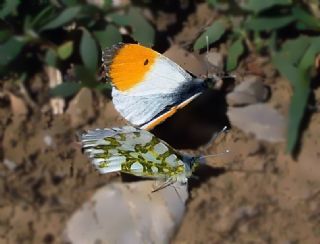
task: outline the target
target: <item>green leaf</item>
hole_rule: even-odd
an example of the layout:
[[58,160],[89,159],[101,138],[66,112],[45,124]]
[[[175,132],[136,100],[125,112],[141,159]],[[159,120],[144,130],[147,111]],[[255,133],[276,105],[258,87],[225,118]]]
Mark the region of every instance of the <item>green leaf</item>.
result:
[[80,65],[75,65],[74,69],[76,77],[80,82],[81,80],[82,87],[95,88],[99,87],[102,84],[99,82],[97,82],[95,75],[89,70],[85,67]]
[[237,5],[236,7],[234,1],[230,0],[206,0],[207,4],[215,9],[215,10],[225,12],[230,11],[234,11],[232,10],[236,8],[238,9]]
[[155,34],[155,32],[153,28],[149,23],[143,16],[138,8],[134,7],[131,7],[128,13],[129,23],[132,29],[132,37],[138,42],[147,46],[151,46],[154,42]]
[[288,127],[287,134],[287,151],[292,153],[296,146],[299,138],[299,134],[301,126],[301,122],[303,118],[308,99],[310,92],[310,80],[305,73],[301,70],[295,67],[291,64],[287,62],[287,60],[280,55],[274,55],[273,62],[279,71],[281,75],[287,78],[291,83],[293,87],[293,95],[291,99],[289,111]]
[[97,84],[94,88],[97,90],[101,91],[106,90],[110,90],[112,89],[112,85],[109,83],[97,83]]
[[26,31],[31,30],[32,28],[31,24],[32,20],[30,15],[27,15],[23,20],[23,30]]
[[144,17],[141,13],[140,9],[136,7],[131,7],[126,15],[124,15],[116,13],[109,14],[108,17],[114,23],[121,26],[130,26],[132,29],[132,37],[137,41],[147,46],[151,46],[154,43],[155,33],[154,29]]
[[45,30],[54,29],[58,27],[62,26],[73,20],[79,13],[81,11],[81,7],[80,6],[76,6],[74,7],[70,7],[62,11],[62,13],[51,21],[41,28],[41,31]]
[[8,29],[4,28],[0,30],[0,43],[2,43],[8,40],[12,34],[12,32]]
[[299,69],[304,71],[304,72],[308,73],[311,68],[314,67],[314,64],[316,57],[320,52],[320,37],[313,37],[315,38],[311,38],[309,47],[308,48],[304,54],[299,64]]
[[64,60],[70,57],[73,51],[73,43],[72,41],[68,41],[64,43],[58,47],[57,52],[59,57],[63,60]]
[[96,78],[94,74],[89,70],[85,67],[81,65],[75,65],[74,67],[75,75],[78,80],[82,82],[83,85],[90,86],[90,84],[94,83],[96,82]]
[[282,48],[280,52],[279,53],[282,57],[286,59],[286,62],[288,62],[294,65],[297,65],[309,46],[310,44],[310,38],[306,36],[299,36],[298,38],[291,40],[286,41],[282,46]]
[[125,26],[129,25],[130,21],[130,20],[128,16],[128,15],[121,14],[117,13],[110,13],[108,16],[112,22],[116,24],[121,26]]
[[[280,57],[283,61],[296,67],[308,77],[310,77],[306,75],[310,73],[310,69],[314,67],[314,63],[316,55],[320,53],[320,38],[316,37],[312,38],[308,36],[301,36],[296,39],[287,41],[283,45],[281,51],[277,55],[277,57]],[[294,83],[295,79],[293,78],[289,79],[293,86],[299,87],[299,84]],[[301,89],[300,87],[296,89]]]
[[50,90],[50,92],[51,96],[56,97],[69,97],[74,95],[75,94],[80,90],[82,86],[80,83],[72,82],[65,82],[56,86]]
[[[30,21],[29,25],[27,26],[34,29],[37,29],[44,25],[52,18],[52,14],[53,8],[52,6],[48,6],[41,11],[31,20]],[[25,29],[26,31],[26,28]]]
[[62,0],[60,1],[64,3],[63,4],[67,6],[71,6],[78,5],[79,4],[79,0]]
[[13,37],[9,39],[4,43],[0,45],[0,66],[4,66],[9,64],[11,62],[18,56],[22,49],[25,44],[25,43],[19,40],[15,37]]
[[17,8],[19,5],[21,1],[19,0],[6,0],[1,4],[0,9],[0,18],[4,19],[6,17],[14,12],[17,14]]
[[302,9],[298,7],[294,7],[292,10],[292,13],[295,18],[306,26],[312,29],[316,30],[320,30],[320,23],[319,19],[318,19],[311,15],[309,13]]
[[[296,146],[299,138],[299,132],[301,127],[301,123],[304,116],[307,103],[310,92],[310,90],[308,86],[302,86],[300,87],[295,89],[293,95],[291,99],[289,110],[289,117],[287,141],[287,151],[291,153],[292,153]],[[307,83],[306,77],[305,80],[302,80],[301,83]]]
[[226,30],[226,26],[225,22],[221,20],[216,20],[212,25],[207,28],[205,32],[204,31],[196,41],[193,47],[196,51],[197,50],[207,47],[207,40],[208,38],[208,43],[209,45],[219,40],[225,32]]
[[243,3],[239,5],[242,8],[249,11],[254,11],[252,12],[258,13],[262,11],[266,10],[275,6],[284,5],[289,5],[293,2],[290,0],[269,0],[265,1],[257,0],[246,0],[248,1],[243,1]]
[[270,53],[275,53],[277,49],[277,43],[278,37],[278,33],[274,31],[274,32],[271,33],[269,40],[267,44],[268,48],[270,51]]
[[44,62],[50,66],[56,67],[57,65],[57,60],[58,60],[56,51],[52,49],[48,49],[45,55]]
[[227,71],[231,71],[235,69],[237,66],[239,57],[243,54],[244,50],[244,47],[242,38],[239,38],[239,39],[234,42],[233,42],[228,51],[227,63],[226,67]]
[[266,18],[260,17],[253,17],[249,19],[245,22],[245,28],[250,30],[257,31],[269,31],[285,27],[286,26],[293,22],[296,19],[292,16],[286,16],[282,17],[264,17]]
[[93,73],[95,73],[97,69],[98,61],[98,49],[95,41],[89,32],[85,29],[83,29],[82,37],[80,43],[80,55],[82,59],[84,66]]
[[111,8],[113,5],[113,0],[104,0],[104,7],[109,8]]
[[100,45],[101,49],[105,49],[105,48],[122,41],[122,37],[118,29],[113,25],[109,24],[104,31],[98,31],[94,32],[94,34],[98,41]]
[[301,81],[304,80],[302,73],[299,69],[292,64],[287,61],[288,60],[281,55],[277,54],[273,57],[272,61],[276,67],[279,71],[282,76],[287,78],[291,84],[295,89],[300,86]]
[[207,3],[212,6],[215,7],[218,5],[218,0],[207,0]]

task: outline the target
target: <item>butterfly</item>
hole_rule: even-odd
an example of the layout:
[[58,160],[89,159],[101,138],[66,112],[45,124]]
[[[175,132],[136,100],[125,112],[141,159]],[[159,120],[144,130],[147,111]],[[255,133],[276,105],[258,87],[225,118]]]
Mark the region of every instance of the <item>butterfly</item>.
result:
[[165,142],[158,138],[148,131],[129,126],[118,128],[110,128],[90,130],[80,136],[83,150],[88,156],[92,163],[99,172],[103,174],[113,172],[122,172],[138,176],[152,178],[165,181],[169,184],[179,182],[183,184],[187,183],[187,179],[191,176],[196,167],[202,162],[202,158],[197,156],[190,156],[181,154]]
[[104,50],[102,55],[103,65],[106,75],[107,80],[111,82],[113,102],[120,114],[133,125],[143,129],[150,130],[156,126],[185,106],[207,89],[208,87],[206,80],[196,78],[165,56],[149,48],[136,44],[128,44],[120,43]]

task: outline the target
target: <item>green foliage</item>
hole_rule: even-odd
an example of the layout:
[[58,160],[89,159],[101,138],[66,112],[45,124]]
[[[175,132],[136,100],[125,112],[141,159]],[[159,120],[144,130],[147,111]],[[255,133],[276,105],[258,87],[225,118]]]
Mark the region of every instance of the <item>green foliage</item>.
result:
[[121,42],[122,38],[120,33],[117,27],[111,24],[107,26],[105,30],[99,31],[95,31],[94,34],[99,43],[102,48],[110,46],[115,43]]
[[44,59],[44,63],[50,66],[56,67],[58,62],[58,55],[56,51],[57,50],[51,49],[49,48],[46,53]]
[[24,45],[24,42],[14,37],[12,37],[9,39],[0,46],[0,54],[1,52],[0,59],[0,65],[3,66],[13,61],[19,54]]
[[[299,135],[300,124],[305,112],[305,110],[310,92],[310,70],[312,67],[316,56],[320,51],[320,37],[312,38],[305,36],[301,36],[296,39],[288,41],[283,44],[282,50],[274,55],[273,62],[281,74],[290,81],[294,91],[289,109],[289,113],[288,136],[287,150],[291,152],[294,148]],[[297,50],[294,52],[291,50]]]
[[216,21],[210,26],[206,29],[196,41],[194,45],[194,49],[197,50],[207,47],[207,45],[209,45],[219,40],[226,30],[226,25],[225,21],[221,20],[217,20],[219,21]]
[[17,8],[20,3],[20,1],[18,0],[5,0],[2,4],[0,8],[0,18],[4,18],[10,14],[12,14],[16,15],[17,13]]
[[153,28],[143,16],[139,8],[132,6],[113,9],[111,0],[104,0],[101,5],[90,4],[86,1],[72,0],[50,1],[46,0],[41,1],[21,0],[5,0],[0,3],[0,77],[22,76],[27,78],[42,70],[48,65],[60,69],[64,77],[66,70],[72,68],[74,76],[73,81],[64,83],[52,91],[53,96],[71,96],[83,86],[103,89],[107,86],[97,83],[99,62],[101,58],[101,50],[123,40],[119,30],[120,27],[128,27],[129,34],[136,41],[149,45],[153,44],[155,34]]
[[73,95],[79,91],[81,89],[82,85],[81,83],[71,82],[65,82],[55,87],[51,90],[51,95],[57,97],[69,97]]
[[[74,6],[76,7],[71,7],[67,8],[61,12],[58,16],[53,16],[52,20],[50,21],[42,27],[40,29],[41,31],[53,29],[60,27],[70,22],[76,18],[79,13],[81,9],[81,7],[79,6]],[[46,9],[45,10],[46,12]]]
[[137,8],[132,8],[129,10],[128,17],[129,23],[131,24],[133,31],[132,35],[134,39],[143,44],[147,46],[151,46],[153,44],[155,35],[154,31],[152,27],[144,18],[141,14],[140,10]]
[[60,59],[64,60],[70,57],[73,51],[73,43],[72,41],[68,41],[64,43],[57,48],[57,52]]
[[117,13],[113,14],[110,15],[111,20],[116,24],[121,25],[130,25],[132,28],[132,37],[137,41],[147,46],[150,46],[154,41],[155,32],[151,25],[145,20],[140,11],[137,7],[132,7],[128,12],[126,15],[121,14]]
[[[292,153],[296,146],[299,138],[301,127],[301,122],[304,117],[309,96],[311,92],[310,83],[314,74],[313,70],[316,55],[320,54],[320,19],[311,11],[316,11],[312,3],[307,1],[277,0],[264,1],[258,0],[239,1],[223,0],[207,0],[208,4],[221,12],[222,19],[215,20],[214,23],[221,21],[225,21],[227,15],[231,24],[228,28],[228,32],[222,31],[214,33],[210,43],[211,44],[219,40],[223,32],[229,40],[234,40],[229,45],[226,67],[227,71],[231,71],[235,69],[246,49],[255,52],[269,53],[275,66],[282,76],[286,77],[291,83],[293,90],[289,111],[287,141],[287,151]],[[204,36],[209,36],[207,29],[195,42],[195,49],[201,49],[205,47]]]
[[84,66],[93,73],[97,70],[98,58],[98,51],[97,46],[95,41],[91,35],[87,30],[83,29],[82,37],[80,43],[80,53]]
[[244,39],[240,38],[238,39],[232,43],[229,49],[228,54],[226,67],[227,71],[231,71],[235,69],[236,68],[239,57],[243,54],[244,50],[243,40]]
[[293,2],[290,0],[270,0],[266,1],[256,0],[249,0],[247,1],[243,1],[243,3],[239,6],[243,9],[257,13],[264,11],[275,6],[285,5],[289,5]]
[[291,16],[271,17],[253,17],[247,20],[244,26],[249,31],[255,31],[259,32],[264,31],[274,31],[274,30],[282,28],[286,26],[295,20],[293,16],[289,15]]

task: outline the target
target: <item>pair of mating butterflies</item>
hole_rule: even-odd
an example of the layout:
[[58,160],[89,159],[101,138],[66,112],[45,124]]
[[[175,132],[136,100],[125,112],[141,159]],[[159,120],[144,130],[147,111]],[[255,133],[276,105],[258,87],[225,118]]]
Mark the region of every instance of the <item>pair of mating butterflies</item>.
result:
[[178,65],[166,57],[151,49],[137,44],[127,44],[119,43],[103,52],[103,67],[106,72],[106,79],[112,83],[112,96],[115,107],[125,119],[135,126],[109,129],[101,129],[91,130],[81,136],[83,149],[100,173],[119,172],[124,172],[139,176],[161,179],[171,182],[177,182],[186,183],[195,168],[201,161],[201,157],[191,157],[180,154],[165,142],[156,137],[148,131],[175,113],[178,109],[182,108],[207,89],[206,81],[192,76]]

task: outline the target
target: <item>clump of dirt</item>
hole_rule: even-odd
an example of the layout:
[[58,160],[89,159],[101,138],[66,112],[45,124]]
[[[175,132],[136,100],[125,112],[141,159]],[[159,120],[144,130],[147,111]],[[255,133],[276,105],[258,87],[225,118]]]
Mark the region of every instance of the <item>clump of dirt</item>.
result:
[[234,162],[234,168],[217,177],[211,177],[198,188],[192,190],[192,196],[189,203],[187,212],[180,230],[175,239],[175,243],[203,243],[207,242],[216,243],[292,243],[300,242],[316,243],[319,238],[319,220],[318,216],[319,206],[319,168],[318,157],[319,129],[314,122],[319,121],[320,116],[316,115],[310,127],[315,134],[306,132],[303,142],[303,148],[300,155],[296,161],[284,154],[284,144],[274,145],[262,143],[233,128],[227,137],[226,144],[231,151],[228,162]]
[[[83,112],[79,114],[65,114],[53,116],[49,113],[34,112],[28,116],[13,116],[8,103],[0,109],[0,117],[2,145],[1,149],[0,203],[0,214],[1,218],[0,233],[1,242],[18,243],[25,241],[36,243],[58,241],[65,222],[75,209],[81,205],[97,188],[114,178],[115,174],[101,176],[95,172],[81,151],[76,136],[81,130],[92,126],[112,126],[119,125],[117,114],[105,97],[98,95],[95,100],[99,105],[99,113],[94,116],[95,125],[88,123],[92,118],[91,112],[85,110],[94,111],[95,104],[88,108],[85,103],[74,104],[74,110]],[[105,118],[111,119],[106,123]],[[78,121],[80,115],[82,123]],[[91,90],[85,92],[92,94]],[[77,97],[81,96],[81,91]]]

